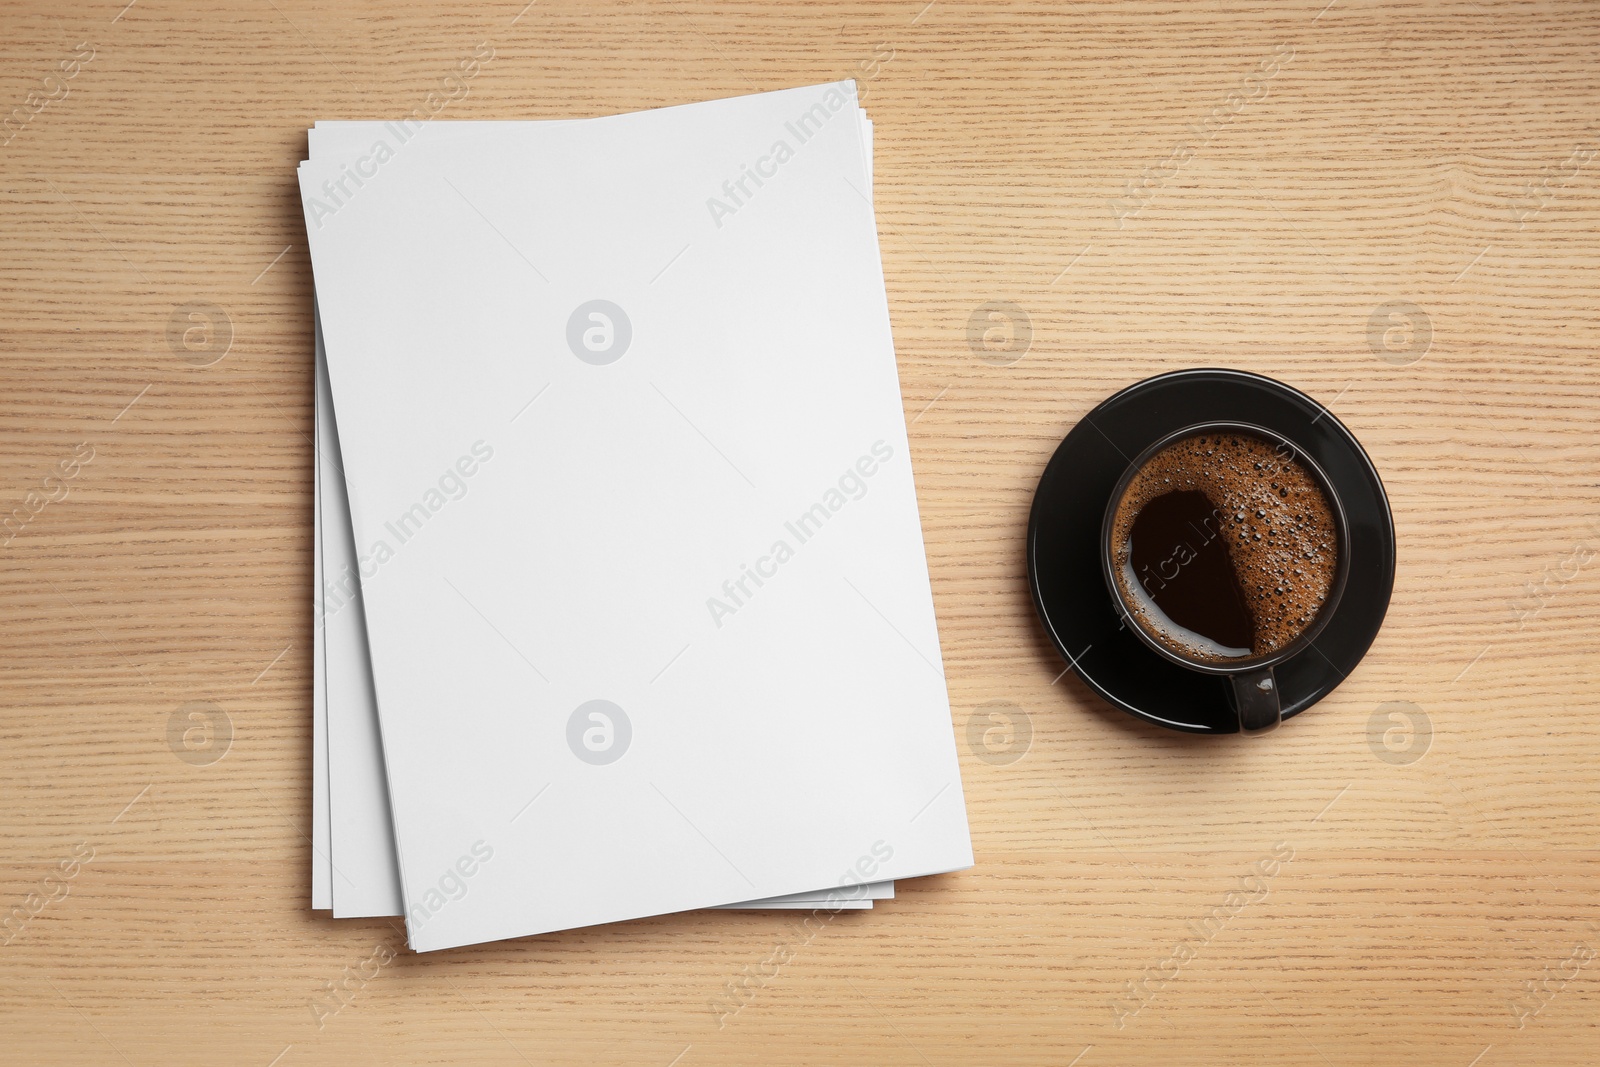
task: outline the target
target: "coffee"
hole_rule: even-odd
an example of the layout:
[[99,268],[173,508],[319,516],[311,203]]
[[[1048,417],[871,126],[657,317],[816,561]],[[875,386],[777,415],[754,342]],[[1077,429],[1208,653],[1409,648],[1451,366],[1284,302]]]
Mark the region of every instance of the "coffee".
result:
[[1308,630],[1328,598],[1338,572],[1338,535],[1333,508],[1317,479],[1288,446],[1239,430],[1213,430],[1180,439],[1151,456],[1128,482],[1113,512],[1110,542],[1114,577],[1136,624],[1161,646],[1191,661],[1230,665],[1274,655]]

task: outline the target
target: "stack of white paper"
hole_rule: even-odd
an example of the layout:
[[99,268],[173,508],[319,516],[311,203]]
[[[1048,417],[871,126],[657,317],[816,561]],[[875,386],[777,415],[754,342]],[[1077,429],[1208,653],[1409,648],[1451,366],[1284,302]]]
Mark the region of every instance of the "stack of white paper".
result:
[[319,122],[299,176],[318,293],[317,471],[319,619],[313,904],[343,916],[404,914],[412,948],[426,950],[705,907],[863,907],[892,894],[893,880],[965,868],[972,860],[892,345],[871,200],[870,127],[848,82],[574,122]]

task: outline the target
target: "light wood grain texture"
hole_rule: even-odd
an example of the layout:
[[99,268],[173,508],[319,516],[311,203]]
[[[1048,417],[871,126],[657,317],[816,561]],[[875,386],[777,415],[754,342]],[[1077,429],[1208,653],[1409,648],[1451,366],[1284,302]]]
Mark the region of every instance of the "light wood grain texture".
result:
[[[94,855],[0,950],[1,1060],[29,1064],[1045,1064],[1592,1065],[1600,1043],[1600,748],[1600,291],[1600,6],[1569,2],[1001,3],[488,3],[120,0],[59,4],[13,1],[0,8],[0,109],[67,87],[0,147],[0,517],[86,442],[94,459],[0,549],[0,909],[24,904],[75,851]],[[859,75],[876,134],[876,197],[900,369],[978,862],[968,873],[902,884],[896,901],[836,918],[804,945],[796,914],[697,913],[392,961],[331,1016],[325,988],[403,937],[386,921],[335,922],[309,913],[311,367],[309,266],[293,174],[316,118],[392,118],[417,106],[480,41],[496,53],[447,119],[589,116]],[[1265,741],[1179,737],[1100,705],[1048,648],[1026,596],[1022,541],[1034,481],[1066,429],[1110,392],[1150,374],[1195,365],[1229,365],[1278,377],[1326,403],[1364,441],[1387,483],[1400,540],[1395,600],[1372,653],[1336,694]],[[1009,766],[980,761],[965,747],[966,719],[989,701],[1011,701],[1031,720],[1032,746]],[[1026,308],[1034,341],[1014,366],[991,366],[968,346],[967,318],[990,299]],[[231,750],[207,767],[180,761],[168,743],[169,719],[188,701],[214,702],[233,723]],[[195,367],[168,346],[173,309],[196,300],[224,309],[234,334],[224,359]],[[1368,318],[1390,300],[1426,314],[1432,341],[1420,360],[1401,367],[1368,345]],[[1280,841],[1295,857],[1179,965],[1170,956]],[[1162,161],[1270,55],[1293,55],[1179,167]],[[1369,729],[1377,706],[1397,699],[1420,706],[1433,732],[1422,759],[1390,762],[1416,740]],[[69,82],[44,82],[83,42],[94,54]],[[729,981],[748,984],[743,1010],[718,1018]],[[1130,183],[1148,183],[1145,206],[1117,223]],[[778,945],[795,951],[776,976],[751,979]]]

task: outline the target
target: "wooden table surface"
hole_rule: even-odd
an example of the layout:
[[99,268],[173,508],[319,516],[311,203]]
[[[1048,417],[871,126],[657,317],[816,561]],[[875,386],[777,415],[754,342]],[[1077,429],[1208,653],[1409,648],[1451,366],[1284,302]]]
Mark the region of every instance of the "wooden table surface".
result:
[[[1004,1064],[1592,1064],[1600,1060],[1600,725],[1600,442],[1600,84],[1600,8],[1589,2],[1298,0],[1280,3],[536,3],[24,2],[0,10],[0,265],[0,604],[4,717],[0,724],[0,1061],[31,1064]],[[797,913],[700,912],[416,957],[389,921],[333,921],[308,910],[311,634],[311,276],[293,172],[314,119],[395,117],[421,105],[480,46],[493,54],[442,118],[583,117],[857,76],[876,129],[876,192],[885,268],[977,862],[968,872],[900,884],[896,900],[802,934]],[[1363,664],[1334,695],[1265,740],[1174,735],[1109,709],[1063,668],[1033,618],[1022,541],[1034,482],[1064,432],[1105,395],[1150,374],[1206,364],[1277,376],[1323,402],[1361,438],[1385,479],[1398,527],[1399,569],[1387,623]],[[969,743],[968,720],[995,713],[1015,724]],[[213,710],[214,733],[184,736],[193,701]]]

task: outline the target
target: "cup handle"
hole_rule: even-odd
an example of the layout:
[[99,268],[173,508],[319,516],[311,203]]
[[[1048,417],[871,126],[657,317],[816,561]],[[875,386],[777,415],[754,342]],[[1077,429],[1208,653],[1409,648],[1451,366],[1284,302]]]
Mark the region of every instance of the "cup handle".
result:
[[1274,730],[1282,721],[1280,700],[1273,668],[1268,668],[1231,677],[1235,704],[1238,712],[1241,732],[1253,735]]

